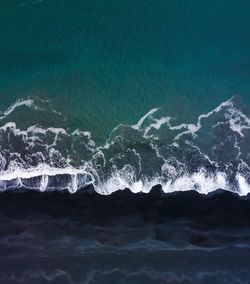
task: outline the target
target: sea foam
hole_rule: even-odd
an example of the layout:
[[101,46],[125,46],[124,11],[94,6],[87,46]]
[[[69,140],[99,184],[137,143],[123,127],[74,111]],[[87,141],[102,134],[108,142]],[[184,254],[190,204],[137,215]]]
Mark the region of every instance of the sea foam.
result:
[[[90,131],[78,129],[72,131],[67,125],[67,120],[50,105],[46,107],[49,102],[36,99],[20,99],[1,113],[0,140],[0,191],[19,189],[46,191],[55,190],[67,190],[72,193],[93,184],[94,189],[101,194],[110,194],[116,190],[128,188],[134,193],[143,192],[149,192],[156,185],[161,185],[165,193],[194,190],[200,193],[205,194],[221,189],[236,192],[240,195],[246,195],[250,192],[249,142],[250,119],[235,103],[234,98],[224,102],[214,109],[197,117],[197,123],[184,123],[176,124],[174,119],[165,115],[161,117],[159,109],[155,108],[146,113],[136,124],[132,125],[121,124],[114,128],[108,139],[103,145],[95,142]],[[57,118],[50,121],[62,121],[66,124],[45,126],[38,120],[27,127],[23,127],[18,119],[18,112],[24,108],[31,118],[33,114],[50,115]]]

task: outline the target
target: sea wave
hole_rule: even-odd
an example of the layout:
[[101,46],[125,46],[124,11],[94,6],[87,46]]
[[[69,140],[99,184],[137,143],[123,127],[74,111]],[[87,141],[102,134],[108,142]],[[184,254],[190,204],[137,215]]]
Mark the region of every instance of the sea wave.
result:
[[[222,103],[214,109],[198,117],[196,123],[177,123],[175,118],[164,115],[161,109],[154,108],[147,113],[134,125],[121,124],[114,128],[106,142],[101,144],[93,140],[91,131],[77,129],[72,130],[63,114],[55,110],[50,102],[35,98],[28,98],[18,100],[6,110],[0,113],[0,191],[10,190],[33,189],[41,191],[60,190],[67,190],[72,193],[91,185],[99,194],[110,194],[116,190],[128,188],[133,192],[149,192],[154,185],[161,185],[165,193],[194,190],[200,193],[207,194],[219,189],[235,192],[241,195],[247,195],[250,191],[250,119],[240,106],[237,100],[233,98]],[[20,119],[25,111],[25,121]]]

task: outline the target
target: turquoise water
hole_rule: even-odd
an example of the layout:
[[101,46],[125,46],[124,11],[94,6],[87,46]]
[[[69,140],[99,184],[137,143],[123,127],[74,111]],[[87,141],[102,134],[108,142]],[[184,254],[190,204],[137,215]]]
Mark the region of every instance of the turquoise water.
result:
[[193,122],[199,114],[209,111],[225,100],[237,95],[250,106],[250,86],[249,82],[250,66],[250,34],[249,1],[139,1],[64,1],[47,0],[41,1],[12,1],[0,5],[0,83],[1,109],[3,110],[19,98],[36,97],[49,99],[56,109],[72,119],[72,128],[91,130],[98,138],[105,140],[112,129],[120,123],[134,123],[153,107],[160,107],[169,115],[186,122]]

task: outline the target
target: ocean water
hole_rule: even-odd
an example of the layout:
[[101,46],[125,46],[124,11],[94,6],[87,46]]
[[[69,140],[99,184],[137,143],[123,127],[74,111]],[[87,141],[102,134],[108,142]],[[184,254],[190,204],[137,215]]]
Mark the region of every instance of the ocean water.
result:
[[144,0],[110,0],[106,1],[96,0],[10,0],[0,3],[0,213],[0,278],[3,283],[98,283],[222,283],[250,283],[249,242],[250,140],[250,1]]

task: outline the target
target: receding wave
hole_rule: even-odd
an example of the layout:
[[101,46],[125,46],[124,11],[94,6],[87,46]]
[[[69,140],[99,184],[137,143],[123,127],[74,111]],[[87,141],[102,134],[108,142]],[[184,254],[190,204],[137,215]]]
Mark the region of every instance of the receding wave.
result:
[[[101,144],[94,140],[90,131],[78,129],[74,130],[70,128],[64,115],[54,109],[49,102],[34,98],[18,100],[6,110],[0,113],[0,190],[37,190],[41,191],[60,190],[67,190],[72,193],[92,185],[99,194],[109,194],[117,190],[128,188],[133,192],[148,192],[156,185],[161,185],[164,192],[168,192],[195,190],[200,193],[206,194],[219,189],[235,192],[241,195],[247,195],[250,191],[250,118],[242,109],[235,98],[222,102],[219,106],[207,113],[200,115],[195,123],[177,123],[177,119],[165,115],[161,109],[154,108],[147,113],[134,125],[119,124],[111,133],[105,143]],[[20,119],[25,113],[25,123]]]

